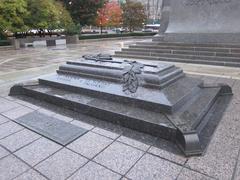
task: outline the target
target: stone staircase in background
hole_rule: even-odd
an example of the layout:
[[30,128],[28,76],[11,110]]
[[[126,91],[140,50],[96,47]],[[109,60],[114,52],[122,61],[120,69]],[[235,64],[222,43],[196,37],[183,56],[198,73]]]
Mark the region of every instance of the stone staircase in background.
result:
[[116,51],[114,57],[123,58],[129,58],[151,60],[173,62],[188,63],[213,65],[235,67],[240,67],[240,44],[201,44],[179,43],[161,42],[154,40],[151,42],[138,42],[134,45],[130,45],[129,48],[122,48],[122,51]]

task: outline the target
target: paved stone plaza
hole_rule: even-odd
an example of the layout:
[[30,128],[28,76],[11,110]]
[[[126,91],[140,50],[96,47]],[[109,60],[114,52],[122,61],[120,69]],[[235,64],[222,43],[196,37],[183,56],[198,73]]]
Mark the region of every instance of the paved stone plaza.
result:
[[[67,60],[75,59],[80,57],[85,54],[100,53],[108,53],[113,54],[115,50],[119,50],[123,47],[133,44],[137,41],[150,41],[150,39],[130,39],[126,40],[122,40],[90,42],[82,42],[77,45],[71,45],[67,47],[61,47],[49,49],[43,48],[36,49],[6,50],[0,50],[0,171],[0,180],[15,179],[29,180],[48,179],[74,179],[78,180],[83,179],[109,180],[120,179],[142,179],[147,180],[151,179],[162,180],[174,179],[183,180],[207,179],[211,180],[216,179],[228,180],[233,179],[240,180],[240,174],[240,87],[240,72],[239,68],[233,68],[216,66],[196,65],[176,63],[181,68],[192,76],[201,78],[209,83],[226,83],[232,87],[234,94],[230,104],[224,114],[204,155],[203,156],[186,158],[178,149],[175,145],[170,142],[115,125],[92,118],[90,119],[71,111],[31,99],[24,100],[8,96],[9,88],[16,83],[52,73],[56,70],[59,64],[63,63]],[[29,130],[15,123],[14,120],[33,112],[39,112],[56,118],[60,120],[80,127],[89,131],[68,145],[64,147]]]

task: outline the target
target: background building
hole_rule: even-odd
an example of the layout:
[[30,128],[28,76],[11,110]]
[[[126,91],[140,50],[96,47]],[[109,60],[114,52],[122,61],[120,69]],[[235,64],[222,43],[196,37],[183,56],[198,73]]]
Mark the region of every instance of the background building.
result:
[[149,22],[150,23],[160,23],[161,12],[162,0],[134,0],[140,2],[143,4],[144,4],[146,11]]
[[[148,20],[148,23],[151,24],[158,24],[160,23],[161,13],[162,0],[131,0],[134,1],[141,2],[145,7],[146,12]],[[125,0],[109,0],[112,1],[116,1],[121,4],[127,1]]]

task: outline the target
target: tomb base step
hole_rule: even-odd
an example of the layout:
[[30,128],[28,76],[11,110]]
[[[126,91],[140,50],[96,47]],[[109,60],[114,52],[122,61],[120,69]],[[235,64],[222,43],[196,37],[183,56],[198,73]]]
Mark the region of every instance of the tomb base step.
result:
[[[216,85],[216,87],[212,87],[204,86],[196,96],[192,96],[190,100],[185,103],[177,112],[173,114],[157,112],[137,107],[133,104],[108,100],[101,97],[92,96],[91,94],[81,94],[47,85],[39,84],[19,86],[17,85],[12,88],[10,95],[23,95],[51,103],[74,111],[92,116],[102,120],[117,124],[135,130],[168,140],[176,143],[186,156],[197,155],[201,155],[205,150],[218,123],[220,114],[224,112],[223,108],[229,100],[229,96],[219,96],[224,94],[224,87]],[[215,114],[218,115],[216,120]]]

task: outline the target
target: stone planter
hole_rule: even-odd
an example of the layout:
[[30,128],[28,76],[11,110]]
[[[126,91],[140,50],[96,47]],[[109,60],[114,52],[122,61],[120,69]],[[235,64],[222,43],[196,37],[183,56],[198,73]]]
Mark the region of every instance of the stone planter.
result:
[[77,44],[79,40],[79,36],[77,35],[66,35],[66,43],[69,44]]
[[16,49],[20,49],[20,43],[19,39],[13,38],[11,40],[11,44],[14,48],[14,49],[18,50]]

